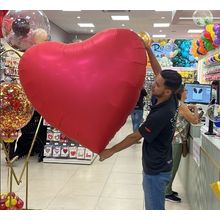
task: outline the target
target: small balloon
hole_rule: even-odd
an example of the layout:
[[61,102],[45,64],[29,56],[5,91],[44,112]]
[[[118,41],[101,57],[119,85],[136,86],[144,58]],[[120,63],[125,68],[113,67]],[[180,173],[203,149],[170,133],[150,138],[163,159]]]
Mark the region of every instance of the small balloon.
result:
[[18,130],[27,124],[31,118],[33,114],[33,108],[26,96],[23,89],[19,83],[15,82],[9,83],[11,82],[4,82],[0,84],[0,113],[1,111],[0,118],[0,138],[4,140],[15,139],[16,139],[17,135],[17,130]]
[[219,46],[220,44],[220,39],[218,38],[217,37],[214,41],[214,44]]
[[37,44],[48,40],[48,33],[46,32],[47,31],[41,28],[38,28],[40,29],[35,29],[37,30],[33,31],[33,39],[35,44]]
[[9,10],[3,19],[2,28],[3,35],[6,41],[9,45],[15,49],[23,52],[25,51],[32,46],[36,44],[40,43],[49,39],[50,30],[50,26],[49,21],[47,17],[42,11],[34,10]]
[[218,62],[220,62],[220,54],[215,54],[214,57],[214,59]]
[[220,105],[216,104],[209,106],[207,110],[206,114],[210,120],[214,122],[217,127],[220,127]]
[[194,23],[198,26],[204,26],[208,24],[211,24],[213,20],[213,16],[211,12],[208,10],[197,10],[195,11],[194,11],[193,15],[192,15]]
[[145,44],[150,45],[151,43],[151,39],[150,35],[146,32],[139,32],[138,35],[145,43]]
[[176,56],[178,53],[179,49],[177,45],[174,43],[170,42],[165,45],[164,46],[164,51],[166,55],[168,58],[172,58]]
[[24,18],[18,18],[14,20],[12,24],[12,29],[16,36],[21,37],[19,36],[23,36],[23,37],[27,35],[30,30],[30,25],[29,21]]
[[8,11],[9,10],[0,10],[0,38],[4,37],[3,36],[2,31],[2,26],[3,18]]

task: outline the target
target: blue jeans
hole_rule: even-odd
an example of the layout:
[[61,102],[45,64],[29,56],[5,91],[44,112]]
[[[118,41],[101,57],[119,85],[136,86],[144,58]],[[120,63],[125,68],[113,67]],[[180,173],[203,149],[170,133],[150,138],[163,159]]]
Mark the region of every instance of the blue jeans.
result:
[[165,195],[166,187],[169,182],[171,175],[171,171],[169,172],[162,172],[157,175],[150,175],[143,173],[143,186],[145,201],[145,209],[148,210],[164,210],[165,208]]
[[143,120],[143,110],[133,110],[133,112],[131,114],[132,123],[133,127],[133,131],[136,131],[139,127]]

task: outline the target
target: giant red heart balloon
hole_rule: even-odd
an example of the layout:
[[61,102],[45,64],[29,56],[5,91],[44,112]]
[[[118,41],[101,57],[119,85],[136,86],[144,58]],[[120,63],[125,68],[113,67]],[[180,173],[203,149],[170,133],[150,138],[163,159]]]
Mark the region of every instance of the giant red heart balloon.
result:
[[7,14],[8,10],[0,10],[0,38],[4,37],[3,36],[2,31],[2,24],[4,16]]
[[54,42],[46,42],[32,47],[25,52],[20,61],[19,66],[19,73],[21,82],[28,97],[38,112],[52,125],[60,130],[68,136],[94,152],[98,153],[102,151],[113,137],[118,130],[122,127],[137,101],[144,81],[146,69],[146,55],[143,43],[135,33],[129,30],[123,29],[110,29],[99,33],[87,40],[79,43],[69,44]]

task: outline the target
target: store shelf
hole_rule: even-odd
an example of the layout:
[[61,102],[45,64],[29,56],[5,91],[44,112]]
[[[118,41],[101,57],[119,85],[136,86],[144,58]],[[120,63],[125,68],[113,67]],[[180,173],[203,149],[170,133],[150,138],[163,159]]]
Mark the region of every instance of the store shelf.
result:
[[91,164],[96,156],[96,154],[92,152],[92,151],[78,143],[71,140],[63,134],[58,129],[51,127],[44,119],[44,125],[47,126],[47,136],[46,140],[47,140],[46,144],[44,147],[44,157],[43,162],[50,163],[58,163],[77,164],[83,164],[87,165]]
[[207,59],[215,54],[220,52],[220,49],[218,48],[215,50],[211,51],[206,55],[199,60],[198,63],[198,78],[201,84],[202,83],[209,83],[211,81],[215,80],[219,80],[220,78],[220,63],[211,63],[208,65],[206,65],[206,59]]
[[60,158],[43,158],[43,162],[48,163],[54,163],[69,164],[81,164],[88,165],[92,164],[95,159],[97,156],[98,155],[94,155],[92,160],[88,160],[82,159],[83,160],[78,159],[64,158],[66,159]]

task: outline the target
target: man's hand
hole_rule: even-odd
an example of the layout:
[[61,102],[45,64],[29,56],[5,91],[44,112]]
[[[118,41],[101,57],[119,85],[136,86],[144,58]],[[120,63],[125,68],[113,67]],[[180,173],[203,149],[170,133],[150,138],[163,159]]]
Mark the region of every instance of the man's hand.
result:
[[188,105],[186,106],[190,109],[189,110],[193,112],[198,111],[197,106],[195,105]]
[[102,151],[99,155],[100,159],[98,160],[103,161],[108,158],[112,156],[114,153],[112,149],[106,149]]

